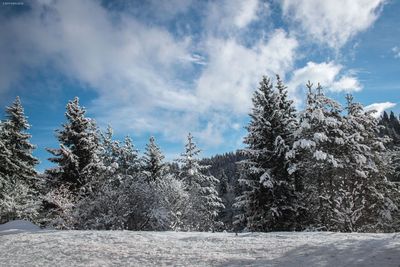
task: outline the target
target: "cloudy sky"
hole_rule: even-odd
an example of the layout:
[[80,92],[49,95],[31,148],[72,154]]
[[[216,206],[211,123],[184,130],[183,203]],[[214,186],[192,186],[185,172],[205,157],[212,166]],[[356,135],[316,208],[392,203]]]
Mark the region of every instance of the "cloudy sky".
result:
[[176,158],[182,150],[185,137],[189,131],[193,133],[205,156],[234,150],[240,147],[251,104],[251,96],[262,75],[280,74],[284,79],[298,108],[302,107],[304,96],[304,85],[307,80],[321,83],[329,94],[342,103],[346,92],[352,92],[357,100],[378,110],[391,109],[399,114],[400,65],[400,1],[380,0],[334,0],[330,1],[310,0],[225,0],[211,1],[177,0],[121,1],[69,0],[59,1],[45,0],[29,1],[9,0],[0,4],[0,107],[10,104],[18,94],[21,98],[31,124],[32,142],[39,146],[35,153],[42,161],[40,168],[47,167],[45,147],[57,146],[53,131],[63,123],[66,102],[78,95],[82,104],[101,127],[111,124],[118,139],[130,134],[138,148],[142,150],[149,137],[154,135],[168,159]]

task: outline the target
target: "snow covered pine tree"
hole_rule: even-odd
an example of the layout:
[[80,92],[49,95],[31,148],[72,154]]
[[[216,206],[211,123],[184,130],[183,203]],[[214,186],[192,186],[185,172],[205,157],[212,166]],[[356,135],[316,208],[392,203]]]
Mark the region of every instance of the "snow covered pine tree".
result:
[[79,227],[85,229],[104,229],[109,230],[126,229],[129,216],[128,210],[130,209],[128,195],[132,193],[127,189],[131,184],[139,179],[140,165],[138,152],[134,147],[131,139],[126,137],[123,144],[113,139],[113,133],[112,129],[109,125],[106,132],[101,134],[99,153],[96,157],[100,159],[101,165],[102,173],[97,173],[96,179],[92,179],[90,183],[84,186],[90,188],[90,190],[84,190],[90,192],[90,194],[86,194],[76,205],[79,223]]
[[[75,96],[74,100],[68,102],[65,115],[68,123],[64,123],[62,129],[56,130],[56,135],[60,143],[60,148],[56,149],[47,149],[54,157],[48,160],[59,165],[45,171],[45,177],[48,190],[44,207],[47,219],[54,222],[63,221],[62,227],[73,228],[77,223],[72,214],[64,214],[74,209],[69,208],[65,209],[57,205],[57,203],[70,202],[71,199],[75,201],[67,206],[76,204],[77,201],[92,194],[93,186],[100,183],[95,179],[99,179],[104,171],[104,166],[101,161],[98,131],[94,121],[89,118],[85,117],[86,110],[79,105],[79,98]],[[67,222],[61,218],[69,218],[70,222]],[[66,201],[56,201],[61,198]],[[74,216],[79,219],[79,215]]]
[[292,161],[289,171],[301,177],[303,188],[299,193],[301,203],[308,208],[306,215],[302,223],[305,228],[329,230],[334,231],[375,231],[389,229],[391,224],[392,214],[397,208],[394,202],[390,197],[392,193],[392,186],[386,179],[385,163],[382,159],[382,154],[385,149],[382,140],[378,135],[377,120],[373,118],[369,112],[365,112],[360,104],[352,102],[352,97],[348,97],[347,116],[342,115],[343,109],[337,102],[327,97],[323,94],[321,86],[317,86],[316,93],[312,89],[312,84],[308,83],[307,107],[299,116],[300,126],[295,135],[296,139],[291,150],[287,153],[287,157]]
[[166,174],[168,170],[168,166],[164,162],[164,155],[162,154],[160,149],[155,142],[155,138],[150,136],[149,142],[146,146],[145,156],[143,158],[143,172],[146,178],[146,182],[151,182],[160,181]]
[[189,133],[187,138],[187,142],[185,146],[185,152],[181,154],[181,158],[178,160],[181,164],[181,168],[179,176],[184,183],[189,196],[190,211],[186,215],[186,223],[190,230],[210,231],[209,230],[214,231],[219,224],[215,219],[216,219],[220,210],[224,207],[216,189],[218,181],[214,176],[205,174],[208,168],[208,167],[200,164],[198,157],[200,152],[193,140],[193,136]]
[[53,186],[58,187],[63,184],[69,187],[70,190],[76,194],[85,184],[89,182],[92,177],[87,177],[91,172],[88,167],[94,168],[95,163],[98,162],[98,155],[99,139],[95,122],[89,118],[85,117],[86,110],[79,105],[79,98],[75,96],[75,99],[69,102],[66,107],[67,110],[65,114],[67,119],[67,123],[63,124],[63,128],[55,132],[60,143],[60,148],[56,149],[52,149],[48,148],[47,151],[54,155],[55,157],[48,159],[52,162],[57,164],[57,167],[46,170],[49,184]]
[[294,230],[296,226],[295,221],[297,209],[295,190],[295,180],[287,173],[287,161],[284,156],[289,149],[293,139],[291,135],[296,127],[295,111],[292,105],[292,101],[288,101],[286,88],[278,75],[276,89],[269,78],[263,77],[258,90],[254,93],[252,114],[250,114],[251,120],[247,127],[248,133],[244,141],[247,147],[243,152],[247,159],[240,162],[241,168],[241,177],[239,181],[245,186],[245,190],[237,199],[236,205],[241,213],[237,217],[236,224],[243,225],[253,231]]
[[36,147],[29,142],[31,135],[25,132],[30,126],[25,115],[20,99],[17,97],[11,106],[6,108],[6,120],[0,123],[0,223],[9,220],[27,218],[25,219],[35,220],[37,216],[40,203],[39,194],[38,190],[40,186],[35,167],[40,162],[31,154]]
[[336,199],[335,220],[341,223],[341,227],[336,230],[345,231],[389,231],[393,230],[393,215],[397,210],[397,206],[395,200],[398,193],[395,187],[387,178],[390,168],[390,161],[385,159],[386,149],[384,145],[386,141],[385,138],[379,137],[379,131],[378,120],[371,115],[374,111],[365,111],[361,104],[353,102],[353,96],[347,95],[347,108],[348,114],[344,117],[346,125],[344,129],[346,136],[342,152],[345,156],[345,169],[341,175],[343,180],[339,192],[342,194]]

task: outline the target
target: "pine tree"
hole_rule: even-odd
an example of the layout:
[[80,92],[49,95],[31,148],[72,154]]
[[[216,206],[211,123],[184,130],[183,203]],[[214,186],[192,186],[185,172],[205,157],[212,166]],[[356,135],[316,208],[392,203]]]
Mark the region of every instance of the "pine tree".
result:
[[26,132],[30,127],[26,117],[19,97],[18,96],[11,106],[6,108],[6,120],[0,123],[0,223],[6,221],[14,219],[25,219],[35,220],[38,214],[38,210],[40,201],[38,190],[38,178],[34,167],[40,162],[32,154],[35,147],[29,141],[31,135]]
[[56,135],[60,143],[60,148],[56,149],[46,149],[55,157],[48,159],[52,162],[57,164],[56,167],[46,170],[50,185],[57,188],[63,184],[76,193],[87,183],[92,179],[95,179],[96,172],[102,169],[99,165],[101,161],[99,157],[99,139],[96,125],[92,119],[85,117],[86,110],[79,105],[79,98],[75,98],[66,105],[66,113],[67,123],[64,123],[62,129],[56,130]]
[[399,183],[400,181],[400,150],[399,146],[388,152],[390,158],[391,166],[391,172],[390,177],[393,182],[395,182]]
[[101,134],[101,157],[107,173],[103,175],[110,177],[115,180],[115,183],[119,183],[124,176],[134,176],[141,171],[141,167],[142,168],[138,153],[138,150],[134,147],[132,139],[126,136],[122,145],[120,141],[113,140],[113,130],[109,125],[106,132]]
[[390,116],[388,115],[386,111],[384,111],[384,112],[378,123],[380,125],[380,129],[379,133],[381,137],[387,136],[387,137],[391,139],[387,141],[385,146],[389,149],[395,149],[400,146],[400,123],[399,119],[395,116],[393,112],[390,112]]
[[[5,145],[12,157],[13,164],[9,165],[5,173],[9,175],[17,175],[28,184],[32,186],[35,185],[37,174],[34,167],[40,162],[32,154],[35,147],[29,141],[31,135],[25,132],[30,129],[30,126],[25,115],[20,99],[18,96],[11,106],[6,108],[6,119],[2,124],[3,141]],[[14,164],[14,167],[10,166]]]
[[295,111],[292,105],[292,101],[288,101],[286,88],[278,75],[275,91],[270,79],[263,77],[258,90],[254,93],[252,114],[250,114],[251,120],[247,127],[248,133],[244,141],[247,146],[243,151],[246,159],[241,162],[242,173],[240,181],[246,188],[242,195],[238,197],[236,205],[242,211],[235,224],[245,224],[248,229],[259,231],[284,230],[290,230],[295,228],[295,218],[297,211],[294,180],[287,170],[287,162],[285,156],[293,140],[292,133],[296,127]]
[[2,189],[6,182],[6,176],[8,176],[10,172],[10,170],[14,170],[18,169],[18,166],[14,164],[12,154],[6,145],[7,138],[8,136],[3,127],[4,123],[0,121],[0,192],[3,192],[4,189]]
[[378,121],[371,114],[371,112],[365,112],[361,104],[353,102],[353,96],[347,95],[347,109],[348,113],[345,117],[346,123],[344,145],[342,152],[345,156],[345,167],[342,173],[343,182],[339,191],[341,194],[337,201],[338,206],[336,209],[337,217],[342,223],[342,227],[338,230],[351,231],[368,231],[387,230],[391,228],[393,219],[391,214],[397,209],[396,204],[393,200],[394,187],[386,178],[390,169],[388,162],[384,157],[386,152],[384,138],[379,137],[379,132]]
[[185,146],[185,152],[181,154],[181,158],[178,160],[181,164],[181,168],[179,176],[184,183],[189,196],[189,203],[190,209],[186,217],[186,221],[189,229],[202,231],[213,230],[218,226],[216,219],[220,210],[224,207],[216,189],[218,181],[214,176],[205,174],[208,168],[208,166],[201,165],[198,158],[200,152],[193,140],[193,136],[189,133],[186,145]]
[[143,172],[146,177],[146,181],[149,182],[160,181],[166,175],[167,171],[167,165],[163,162],[165,158],[160,149],[157,145],[154,137],[150,137],[149,143],[146,146],[145,155],[143,159]]
[[[109,125],[105,133],[101,133],[100,156],[104,169],[102,173],[98,174],[99,179],[92,181],[94,190],[90,190],[90,194],[88,194],[76,204],[76,213],[80,215],[76,219],[81,229],[130,229],[139,230],[130,223],[131,216],[139,216],[144,217],[143,212],[144,206],[140,208],[137,203],[146,203],[146,207],[151,207],[150,199],[153,194],[149,185],[143,181],[140,171],[140,164],[137,150],[134,147],[131,139],[127,136],[122,144],[118,141],[113,139],[113,131]],[[133,215],[131,209],[136,209]],[[132,205],[132,201],[139,202]],[[141,195],[144,190],[146,194]],[[146,201],[142,200],[146,197]]]
[[300,200],[307,212],[300,220],[302,224],[319,229],[330,229],[334,223],[332,220],[337,189],[341,181],[338,176],[339,171],[343,166],[343,161],[341,155],[342,148],[344,141],[343,131],[341,130],[343,123],[341,115],[342,109],[340,105],[335,101],[325,96],[320,85],[313,91],[312,85],[309,81],[307,85],[309,91],[307,97],[307,104],[306,108],[299,116],[299,127],[295,134],[296,141],[293,144],[292,148],[286,155],[291,161],[289,168],[289,172],[296,175],[301,178],[301,185],[298,192]]

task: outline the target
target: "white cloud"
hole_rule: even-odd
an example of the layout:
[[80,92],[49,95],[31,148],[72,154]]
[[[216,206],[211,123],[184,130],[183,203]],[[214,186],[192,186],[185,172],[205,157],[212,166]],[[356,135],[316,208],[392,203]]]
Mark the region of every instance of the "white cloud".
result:
[[239,28],[242,28],[246,26],[250,23],[257,18],[257,14],[258,4],[259,6],[258,0],[252,0],[244,2],[242,1],[238,1],[239,5],[238,6],[230,4],[233,6],[236,6],[235,10],[236,8],[235,16],[233,16],[234,20],[234,24]]
[[294,27],[298,27],[303,33],[305,33],[314,40],[320,43],[324,43],[330,47],[337,49],[344,45],[347,41],[358,33],[366,30],[375,22],[379,15],[381,8],[387,0],[341,0],[331,1],[309,0],[282,0],[281,4],[284,16],[291,22]]
[[343,66],[339,64],[335,64],[334,62],[321,62],[323,63],[308,62],[306,66],[302,68],[293,71],[293,75],[288,83],[288,87],[292,95],[296,96],[298,103],[302,97],[300,94],[301,91],[299,89],[304,86],[309,81],[315,84],[320,83],[323,88],[330,91],[337,92],[345,92],[358,91],[362,89],[362,87],[356,77],[349,75],[345,75],[341,74]]
[[[203,145],[216,146],[224,142],[224,133],[242,128],[237,122],[247,115],[251,104],[251,97],[262,75],[281,74],[283,78],[293,69],[299,44],[295,37],[280,29],[254,36],[252,42],[244,42],[241,34],[253,23],[269,15],[268,5],[257,0],[241,1],[225,1],[205,3],[207,16],[200,22],[206,28],[197,36],[174,34],[162,25],[148,24],[125,12],[111,12],[100,5],[99,1],[52,1],[45,4],[35,3],[30,11],[11,18],[0,25],[0,51],[2,58],[0,65],[0,90],[5,90],[13,80],[17,80],[19,74],[24,67],[35,68],[49,64],[67,76],[94,89],[97,96],[88,108],[101,123],[110,123],[120,132],[125,130],[133,134],[161,134],[168,140],[183,141],[190,130]],[[299,87],[309,80],[317,82],[334,91],[356,91],[362,88],[356,77],[343,73],[343,66],[330,62],[317,63],[309,62],[305,67],[295,70],[288,85],[294,95]],[[160,12],[165,9],[165,17],[160,15],[159,20],[167,20],[188,10],[193,3],[189,0],[175,0],[176,6],[164,3],[158,6]],[[157,2],[151,0],[150,6]]]
[[[95,90],[97,96],[88,108],[100,123],[111,123],[120,133],[122,129],[136,133],[162,133],[168,140],[183,140],[189,131],[197,134],[202,142],[214,146],[223,142],[223,132],[232,130],[233,122],[248,111],[252,92],[263,74],[286,73],[294,63],[297,41],[281,29],[263,36],[251,46],[241,43],[237,31],[244,30],[254,21],[259,19],[262,12],[267,12],[268,6],[262,5],[256,0],[246,2],[240,1],[213,2],[206,5],[211,11],[205,21],[206,28],[202,37],[194,43],[191,36],[181,38],[168,31],[166,27],[143,23],[128,12],[111,12],[103,7],[96,1],[61,1],[33,2],[31,10],[3,21],[0,27],[0,51],[3,56],[0,63],[2,90],[7,90],[12,80],[17,80],[23,68],[27,67],[33,69],[50,65],[68,77]],[[176,0],[177,6],[176,10],[170,5],[157,7],[166,10],[168,18],[181,13],[189,8],[191,1]],[[182,77],[182,73],[195,73],[194,68],[198,68],[195,81]],[[221,36],[215,33],[215,27],[224,32]]]
[[178,39],[161,27],[146,25],[124,14],[117,19],[95,1],[54,1],[47,5],[33,4],[31,11],[11,18],[1,25],[0,49],[3,56],[0,64],[8,73],[2,72],[2,90],[9,88],[10,81],[17,80],[23,67],[36,68],[50,64],[67,76],[91,86],[98,94],[91,108],[99,119],[108,118],[112,124],[116,120],[130,121],[130,125],[135,125],[135,131],[143,127],[145,131],[155,123],[148,118],[155,108],[179,110],[189,109],[196,100],[179,80],[178,76],[183,68],[190,69],[193,62],[198,63],[201,59],[192,55],[190,38]]
[[394,58],[400,58],[400,48],[396,46],[392,48],[392,51],[394,55]]
[[221,1],[210,2],[208,6],[207,12],[207,16],[205,22],[205,27],[209,32],[218,33],[229,33],[232,31],[240,30],[245,28],[252,22],[258,19],[261,12],[265,15],[268,11],[268,5],[261,5],[258,0],[250,0],[246,1],[236,0],[225,0]]
[[282,30],[276,30],[266,42],[259,42],[256,46],[249,48],[239,44],[235,39],[209,39],[206,45],[209,61],[206,67],[197,81],[196,94],[201,101],[203,109],[227,110],[243,114],[247,113],[251,104],[251,96],[257,85],[262,75],[284,74],[292,68],[295,58],[295,51],[297,47],[297,41],[287,36],[286,32]]
[[388,102],[385,102],[381,103],[374,103],[369,105],[364,108],[366,111],[370,111],[373,110],[377,112],[373,113],[373,116],[377,118],[381,116],[386,109],[388,109],[392,108],[396,106],[396,103]]

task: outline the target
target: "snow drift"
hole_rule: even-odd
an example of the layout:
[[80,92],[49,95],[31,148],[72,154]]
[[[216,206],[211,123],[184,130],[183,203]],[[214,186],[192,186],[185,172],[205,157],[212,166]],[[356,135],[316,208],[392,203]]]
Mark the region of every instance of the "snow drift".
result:
[[28,221],[22,220],[14,220],[16,221],[11,221],[4,224],[0,224],[0,236],[2,235],[19,233],[28,232],[35,232],[41,230],[40,227]]

